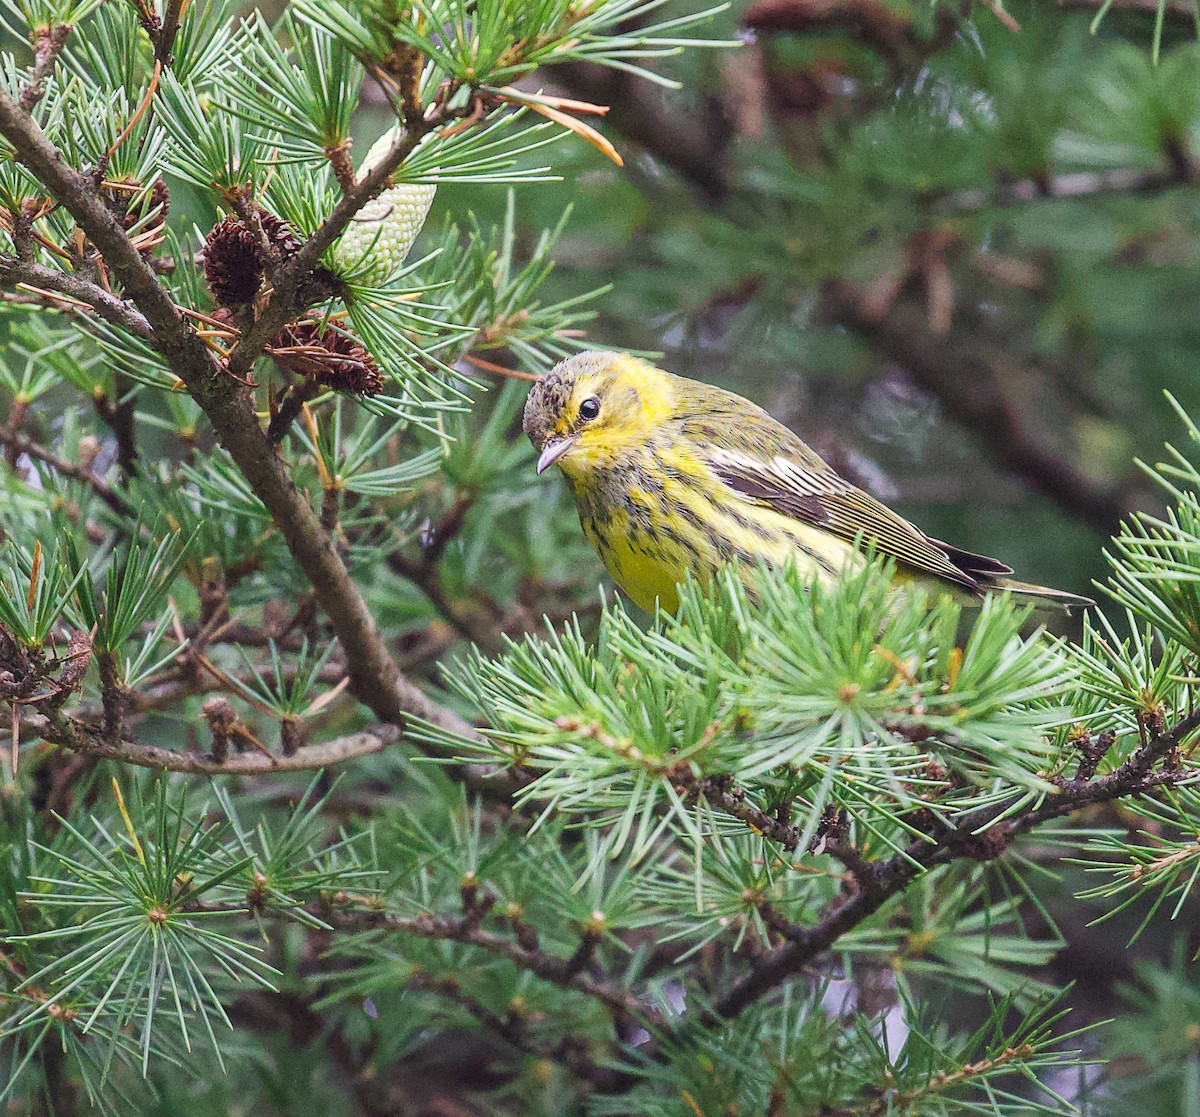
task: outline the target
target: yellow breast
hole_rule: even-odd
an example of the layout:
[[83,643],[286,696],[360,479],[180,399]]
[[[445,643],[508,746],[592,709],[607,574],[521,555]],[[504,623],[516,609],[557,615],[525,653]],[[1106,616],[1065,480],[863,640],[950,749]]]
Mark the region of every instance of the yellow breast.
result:
[[659,451],[656,461],[622,471],[619,483],[599,484],[593,474],[586,484],[574,484],[583,529],[615,582],[639,606],[652,614],[656,602],[670,612],[679,607],[678,586],[689,574],[704,585],[724,563],[736,562],[744,580],[752,579],[756,565],[779,566],[794,562],[802,575],[832,578],[842,573],[857,550],[844,540],[740,498],[718,482],[703,464]]
[[695,566],[688,553],[681,551],[652,553],[621,529],[619,517],[598,528],[594,521],[584,521],[585,533],[599,554],[613,581],[640,607],[652,615],[658,602],[665,610],[674,611],[679,603],[677,586]]

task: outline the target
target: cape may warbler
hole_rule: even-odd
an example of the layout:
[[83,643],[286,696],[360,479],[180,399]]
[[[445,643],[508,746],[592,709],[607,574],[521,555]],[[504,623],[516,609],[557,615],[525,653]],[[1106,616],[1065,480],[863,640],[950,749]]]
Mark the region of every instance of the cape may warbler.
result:
[[979,598],[990,590],[1002,590],[1067,606],[1092,604],[1089,599],[1011,580],[1012,568],[997,560],[969,553],[932,538],[839,475],[793,433],[754,404],[730,392],[668,373],[627,355],[589,351],[564,361],[534,385],[524,409],[524,430],[539,453],[538,472],[558,463],[573,490],[584,532],[616,582],[642,608],[652,613],[656,600],[668,611],[678,607],[678,585],[689,571],[704,583],[720,565],[736,559],[749,576],[757,563],[778,564],[793,560],[802,573],[835,579],[868,548],[895,561],[896,578],[936,586],[963,598]]

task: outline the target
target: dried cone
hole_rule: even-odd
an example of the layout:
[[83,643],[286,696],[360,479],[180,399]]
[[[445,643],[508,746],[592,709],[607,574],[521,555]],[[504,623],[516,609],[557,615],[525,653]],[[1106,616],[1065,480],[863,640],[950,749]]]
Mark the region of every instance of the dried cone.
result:
[[[135,179],[129,178],[101,189],[101,196],[110,210],[117,216],[125,230],[133,236],[136,246],[143,256],[149,256],[164,237],[165,219],[169,209],[170,199],[167,184],[161,179],[155,180],[147,193],[142,193],[142,184]],[[154,220],[133,234],[134,228],[152,213]]]
[[[230,214],[214,226],[206,240],[204,250],[205,280],[214,298],[221,306],[238,307],[253,301],[261,288],[266,264],[263,248],[255,232],[235,214]],[[289,225],[274,214],[259,209],[259,219],[268,238],[280,254],[282,260],[300,251],[301,243]]]
[[297,374],[314,380],[323,387],[364,396],[375,396],[383,390],[384,383],[374,359],[358,340],[329,326],[321,332],[312,324],[292,324],[281,331],[270,348],[271,356],[280,364]]
[[[388,283],[400,269],[424,223],[436,192],[436,185],[399,184],[388,188],[359,211],[333,250],[332,259],[335,273],[365,286],[382,286]],[[402,131],[394,128],[373,145],[359,170],[360,176],[366,173],[381,160]]]

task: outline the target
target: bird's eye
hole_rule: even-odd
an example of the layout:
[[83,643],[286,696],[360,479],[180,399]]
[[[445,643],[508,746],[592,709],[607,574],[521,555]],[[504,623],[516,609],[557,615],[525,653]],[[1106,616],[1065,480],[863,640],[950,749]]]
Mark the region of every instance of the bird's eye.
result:
[[579,414],[582,419],[589,421],[595,419],[598,415],[600,411],[600,404],[597,398],[590,398],[583,401],[580,405],[579,410]]

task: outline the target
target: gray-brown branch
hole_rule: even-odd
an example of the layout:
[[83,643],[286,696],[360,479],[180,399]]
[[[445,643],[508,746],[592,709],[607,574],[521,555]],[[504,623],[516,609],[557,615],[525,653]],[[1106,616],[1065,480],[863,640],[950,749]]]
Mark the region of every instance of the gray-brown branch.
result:
[[[355,693],[380,719],[402,727],[412,714],[461,735],[472,735],[472,728],[454,713],[436,704],[399,672],[386,647],[363,598],[306,497],[294,485],[289,470],[269,444],[250,398],[190,327],[159,278],[128,237],[117,218],[97,196],[92,180],[67,165],[40,128],[9,94],[0,92],[0,131],[13,146],[17,157],[72,215],[152,329],[151,343],[204,411],[222,443],[272,517],[292,553],[310,581],[344,648]],[[401,140],[358,190],[347,195],[280,277],[279,306],[290,310],[304,278],[358,209],[384,186],[389,173],[409,149]]]
[[[68,308],[74,303],[83,303],[92,309],[97,316],[145,341],[152,341],[154,334],[146,318],[135,309],[99,285],[76,275],[29,261],[0,255],[0,283],[7,285],[19,285],[66,296]],[[54,300],[47,299],[56,305],[63,306]]]
[[724,152],[733,138],[731,126],[720,106],[714,103],[706,121],[704,114],[664,103],[657,90],[626,73],[586,62],[556,64],[550,72],[549,80],[584,100],[609,106],[614,126],[697,189],[704,196],[714,203],[722,202],[731,192]]
[[790,940],[756,959],[749,973],[717,1000],[712,1011],[716,1018],[731,1018],[788,980],[929,870],[962,858],[978,860],[1001,855],[1014,836],[1093,804],[1148,793],[1175,780],[1173,770],[1155,770],[1157,765],[1185,743],[1200,727],[1200,711],[1190,713],[1146,743],[1106,776],[1091,780],[1075,780],[1062,784],[1057,793],[1039,804],[1017,812],[988,829],[1005,812],[1005,806],[993,806],[969,813],[933,840],[916,840],[903,852],[883,861],[867,863],[858,878],[858,888],[831,901],[811,927],[791,929]]
[[8,447],[18,455],[26,455],[47,465],[58,474],[86,485],[106,504],[121,517],[133,517],[136,513],[121,495],[93,472],[90,468],[70,462],[19,432],[6,427],[0,427],[0,445]]
[[618,1016],[635,1019],[647,1018],[652,1014],[631,992],[609,982],[595,978],[584,972],[572,971],[570,960],[518,942],[479,926],[470,916],[452,919],[425,914],[409,917],[382,910],[357,910],[327,905],[318,912],[321,918],[342,929],[363,931],[377,929],[420,938],[459,942],[476,947],[500,957],[552,984],[577,991],[598,1001]]
[[847,282],[830,282],[826,288],[827,313],[874,349],[902,365],[918,385],[937,396],[952,419],[974,433],[1000,466],[1020,476],[1030,487],[1056,503],[1060,508],[1107,535],[1114,533],[1131,509],[1122,496],[1083,473],[1026,430],[1011,401],[1005,397],[992,364],[978,348],[952,335],[937,335],[929,327],[925,310],[897,298],[882,314],[869,309],[861,293]]
[[42,715],[34,714],[22,718],[23,731],[75,753],[100,759],[108,759],[147,769],[206,775],[249,775],[316,770],[379,752],[400,740],[403,731],[394,724],[380,725],[328,741],[302,746],[290,755],[254,751],[231,755],[221,760],[208,754],[172,750],[138,742],[124,735],[109,734],[100,728],[61,714]]

